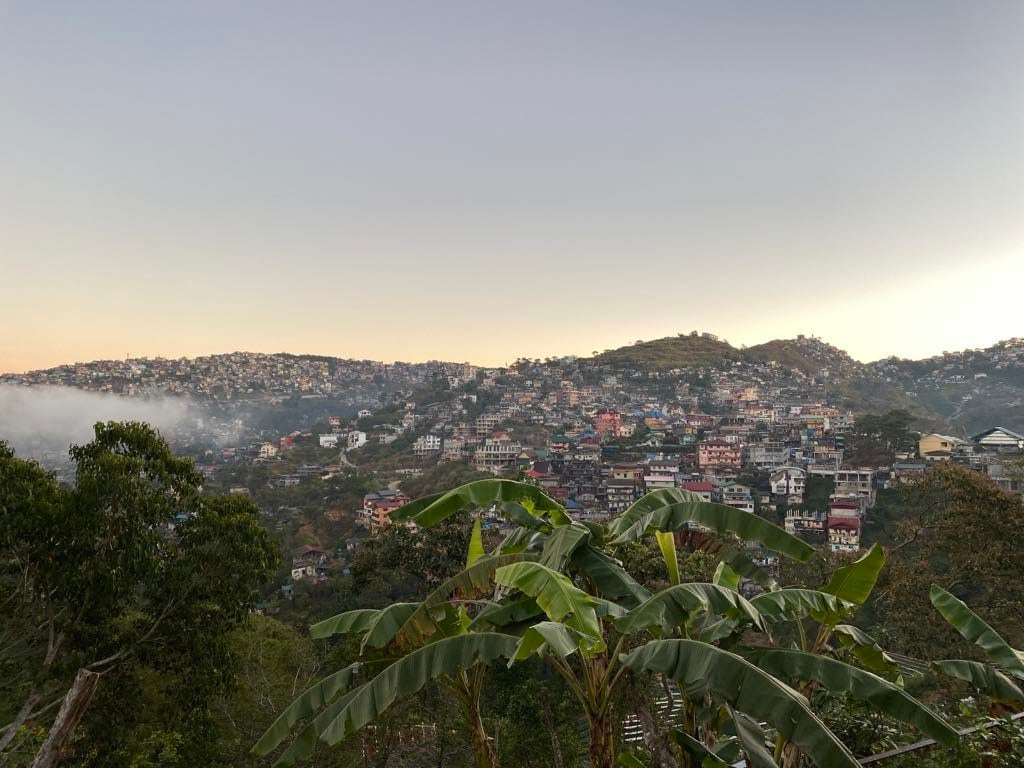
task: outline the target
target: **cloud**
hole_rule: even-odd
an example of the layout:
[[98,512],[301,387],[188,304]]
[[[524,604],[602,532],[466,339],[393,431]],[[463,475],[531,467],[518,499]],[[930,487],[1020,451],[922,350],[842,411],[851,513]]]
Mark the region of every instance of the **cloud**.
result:
[[70,445],[87,442],[92,437],[94,424],[99,421],[118,420],[144,421],[158,429],[167,437],[184,428],[194,427],[199,415],[187,401],[172,397],[129,398],[111,394],[91,392],[69,387],[0,385],[0,439],[9,443],[19,455],[37,457],[44,452],[65,452]]

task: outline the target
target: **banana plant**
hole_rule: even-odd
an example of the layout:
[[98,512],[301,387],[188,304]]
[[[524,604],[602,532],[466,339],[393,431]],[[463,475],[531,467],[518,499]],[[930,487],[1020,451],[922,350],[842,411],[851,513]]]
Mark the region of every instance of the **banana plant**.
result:
[[932,666],[937,672],[966,681],[991,698],[995,707],[1020,707],[1024,702],[1024,651],[1015,649],[1000,635],[963,602],[941,587],[933,584],[930,590],[930,600],[945,620],[967,640],[979,646],[993,663],[989,664],[968,660],[952,659],[933,662]]
[[297,729],[293,742],[278,756],[275,766],[293,765],[311,755],[318,741],[328,745],[337,744],[382,715],[395,702],[413,694],[432,681],[443,686],[458,704],[469,733],[476,768],[494,768],[499,762],[481,715],[481,698],[487,663],[509,658],[516,652],[519,638],[491,630],[489,625],[474,624],[467,610],[493,592],[493,577],[500,568],[529,561],[533,556],[525,553],[484,555],[478,524],[474,524],[465,570],[440,585],[420,603],[396,603],[381,609],[363,609],[345,612],[313,625],[309,631],[315,640],[340,635],[358,636],[360,660],[322,679],[302,693],[278,717],[253,748],[254,753],[265,756],[273,752]]
[[[814,549],[765,520],[732,507],[708,503],[694,495],[670,489],[646,495],[608,525],[574,522],[555,502],[528,485],[487,480],[415,503],[391,517],[429,527],[469,506],[491,509],[516,527],[491,556],[513,551],[535,557],[499,567],[493,577],[502,590],[494,602],[480,610],[470,628],[520,635],[509,665],[536,655],[548,660],[579,701],[589,727],[591,766],[609,768],[615,762],[614,695],[631,671],[644,671],[645,656],[624,653],[643,631],[667,643],[670,637],[688,638],[704,629],[726,626],[725,638],[746,629],[767,633],[767,620],[735,590],[740,574],[768,583],[739,548],[718,548],[725,558],[713,584],[679,584],[674,534],[699,528],[703,534],[760,542],[790,557],[806,561]],[[670,577],[670,587],[654,594],[635,581],[614,557],[616,545],[651,535],[658,537]],[[804,710],[801,733],[817,727],[836,752],[844,749],[797,696],[797,707]],[[708,652],[719,650],[710,641],[692,640]],[[733,675],[728,666],[719,666],[715,674]],[[782,682],[774,681],[776,690],[789,690]],[[771,680],[771,675],[761,672],[760,679]],[[832,752],[813,755],[831,757]]]
[[[709,762],[743,752],[751,765],[768,766],[784,755],[791,766],[803,755],[819,766],[856,766],[853,756],[810,709],[810,696],[816,688],[852,694],[944,741],[954,732],[882,674],[894,674],[892,662],[868,636],[843,622],[869,595],[884,558],[878,549],[836,573],[821,590],[777,589],[738,548],[726,543],[712,549],[722,560],[712,583],[681,583],[673,573],[676,534],[700,533],[705,540],[757,541],[784,555],[804,561],[814,553],[808,545],[755,515],[671,489],[648,494],[607,525],[574,521],[561,506],[534,486],[505,480],[484,480],[416,501],[391,516],[427,528],[465,509],[486,510],[503,517],[513,528],[493,552],[485,553],[475,532],[466,570],[417,604],[399,604],[377,611],[349,612],[313,626],[314,637],[348,631],[362,637],[363,665],[337,672],[300,696],[256,745],[261,754],[273,750],[302,722],[300,733],[282,758],[286,763],[308,753],[317,740],[335,744],[369,722],[394,701],[435,680],[448,686],[463,705],[479,767],[496,763],[478,713],[485,666],[502,657],[510,665],[538,655],[559,673],[579,702],[589,728],[591,768],[611,768],[615,762],[616,693],[630,676],[646,686],[658,677],[676,680],[690,708],[677,740],[684,761]],[[659,534],[660,542],[670,574],[670,586],[654,593],[631,576],[614,555],[619,544]],[[773,589],[748,600],[737,591],[740,576],[757,580]],[[377,648],[390,655],[376,676],[361,682]],[[766,747],[762,719],[779,733],[774,756]],[[779,640],[788,624],[797,626],[798,646],[780,645]],[[864,665],[877,665],[880,675],[841,661],[844,654]],[[819,623],[812,642],[804,625],[809,619]],[[711,754],[697,755],[694,741],[711,746]]]
[[[751,601],[771,626],[772,631],[758,647],[745,651],[744,656],[761,669],[791,684],[808,699],[822,691],[832,694],[845,693],[872,706],[880,712],[914,727],[940,742],[948,743],[956,738],[956,732],[929,709],[905,693],[902,687],[902,675],[906,672],[868,634],[846,622],[869,598],[885,562],[884,551],[876,544],[858,560],[836,570],[821,589],[784,589],[756,596]],[[775,758],[788,767],[798,766],[806,747],[780,730],[775,747]],[[781,643],[782,633],[788,630],[791,639]]]

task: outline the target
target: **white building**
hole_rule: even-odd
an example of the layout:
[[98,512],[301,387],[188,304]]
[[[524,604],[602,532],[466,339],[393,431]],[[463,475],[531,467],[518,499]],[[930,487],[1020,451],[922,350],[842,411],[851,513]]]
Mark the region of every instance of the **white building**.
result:
[[798,496],[802,498],[806,487],[806,472],[798,467],[778,467],[769,474],[769,482],[774,496]]
[[442,440],[440,436],[432,434],[418,436],[413,445],[413,454],[419,457],[422,457],[441,451],[442,445]]
[[517,441],[512,441],[504,432],[493,437],[487,438],[474,454],[474,464],[477,470],[498,473],[515,465],[518,457],[522,450],[522,445]]
[[339,434],[321,434],[319,437],[319,444],[321,448],[335,448],[338,446],[339,438]]
[[367,440],[367,436],[365,432],[359,431],[353,431],[348,434],[347,441],[347,449],[350,450],[356,449],[366,444]]

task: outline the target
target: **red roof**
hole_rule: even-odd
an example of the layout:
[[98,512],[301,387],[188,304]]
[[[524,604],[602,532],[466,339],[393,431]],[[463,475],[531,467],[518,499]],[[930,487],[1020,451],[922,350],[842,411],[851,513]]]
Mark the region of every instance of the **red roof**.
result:
[[698,482],[686,482],[683,486],[685,490],[696,492],[712,492],[714,489],[714,485],[710,483]]
[[829,528],[843,528],[852,530],[859,529],[860,525],[860,521],[858,518],[838,517],[829,517]]

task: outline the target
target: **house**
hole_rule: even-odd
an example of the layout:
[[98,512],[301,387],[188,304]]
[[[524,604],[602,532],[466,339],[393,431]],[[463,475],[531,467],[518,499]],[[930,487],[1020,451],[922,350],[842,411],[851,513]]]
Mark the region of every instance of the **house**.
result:
[[496,474],[514,467],[523,448],[519,441],[513,441],[506,432],[498,432],[485,439],[483,444],[479,446],[473,455],[474,467],[480,471],[489,471]]
[[432,434],[420,435],[414,442],[413,447],[413,452],[416,457],[424,457],[434,453],[440,452],[442,448],[442,440],[440,436]]
[[728,506],[734,507],[753,514],[755,510],[755,506],[753,496],[750,487],[739,484],[733,483],[725,485],[722,489],[722,503]]
[[622,514],[638,497],[638,483],[632,479],[612,479],[607,480],[606,491],[608,512],[613,515]]
[[319,444],[321,448],[337,448],[340,435],[332,433],[333,434],[323,434],[319,435]]
[[839,469],[834,476],[834,493],[838,495],[857,495],[866,497],[867,501],[866,508],[874,507],[875,497],[875,491],[873,482],[874,472],[869,469]]
[[410,498],[399,490],[391,489],[383,489],[364,496],[360,522],[370,528],[371,532],[375,533],[390,523],[390,513],[410,502]]
[[293,553],[291,572],[292,581],[316,578],[323,575],[327,572],[328,551],[315,547],[305,546]]
[[609,479],[622,480],[629,480],[635,483],[639,483],[642,479],[644,474],[644,467],[634,464],[612,466],[609,472]]
[[742,447],[738,444],[729,443],[723,440],[712,440],[701,444],[698,448],[698,463],[701,469],[714,469],[727,467],[736,469],[740,468],[742,460]]
[[747,465],[759,470],[771,469],[785,463],[789,455],[788,449],[780,442],[762,442],[748,445],[745,449]]
[[830,515],[828,521],[828,542],[830,549],[834,552],[857,552],[860,548],[860,519],[856,517],[837,517]]
[[652,472],[644,475],[643,479],[644,487],[647,493],[655,490],[671,488],[676,488],[676,475],[671,473],[663,472]]
[[996,426],[970,438],[974,444],[982,448],[995,451],[1024,451],[1024,436],[1002,427]]
[[893,464],[893,476],[897,483],[904,484],[924,474],[927,469],[927,463],[923,461],[909,461],[907,462],[897,462]]
[[792,535],[797,536],[813,544],[824,544],[827,538],[827,516],[825,512],[794,509],[789,509],[786,513],[786,518],[784,524],[785,530]]
[[683,490],[699,495],[703,501],[710,502],[713,500],[713,495],[715,491],[715,485],[705,482],[683,482]]
[[921,436],[918,443],[918,455],[922,458],[930,458],[935,454],[943,454],[939,458],[947,458],[950,453],[968,446],[968,442],[956,437],[934,433],[930,433]]
[[548,439],[547,446],[552,453],[567,453],[570,449],[571,441],[566,435],[554,435]]
[[446,437],[443,442],[442,449],[442,461],[456,461],[460,460],[464,457],[466,442],[464,438],[460,437]]
[[366,444],[367,436],[365,432],[359,431],[353,431],[348,434],[347,441],[347,449],[352,450],[356,449]]
[[787,497],[798,496],[802,498],[805,492],[807,475],[806,471],[798,467],[778,467],[769,473],[769,482],[772,494],[777,497]]
[[278,453],[278,448],[271,443],[267,442],[260,445],[257,455],[259,459],[267,460],[276,457]]
[[614,439],[620,437],[621,423],[621,414],[617,411],[613,409],[602,409],[597,412],[594,422],[594,430],[605,439]]

